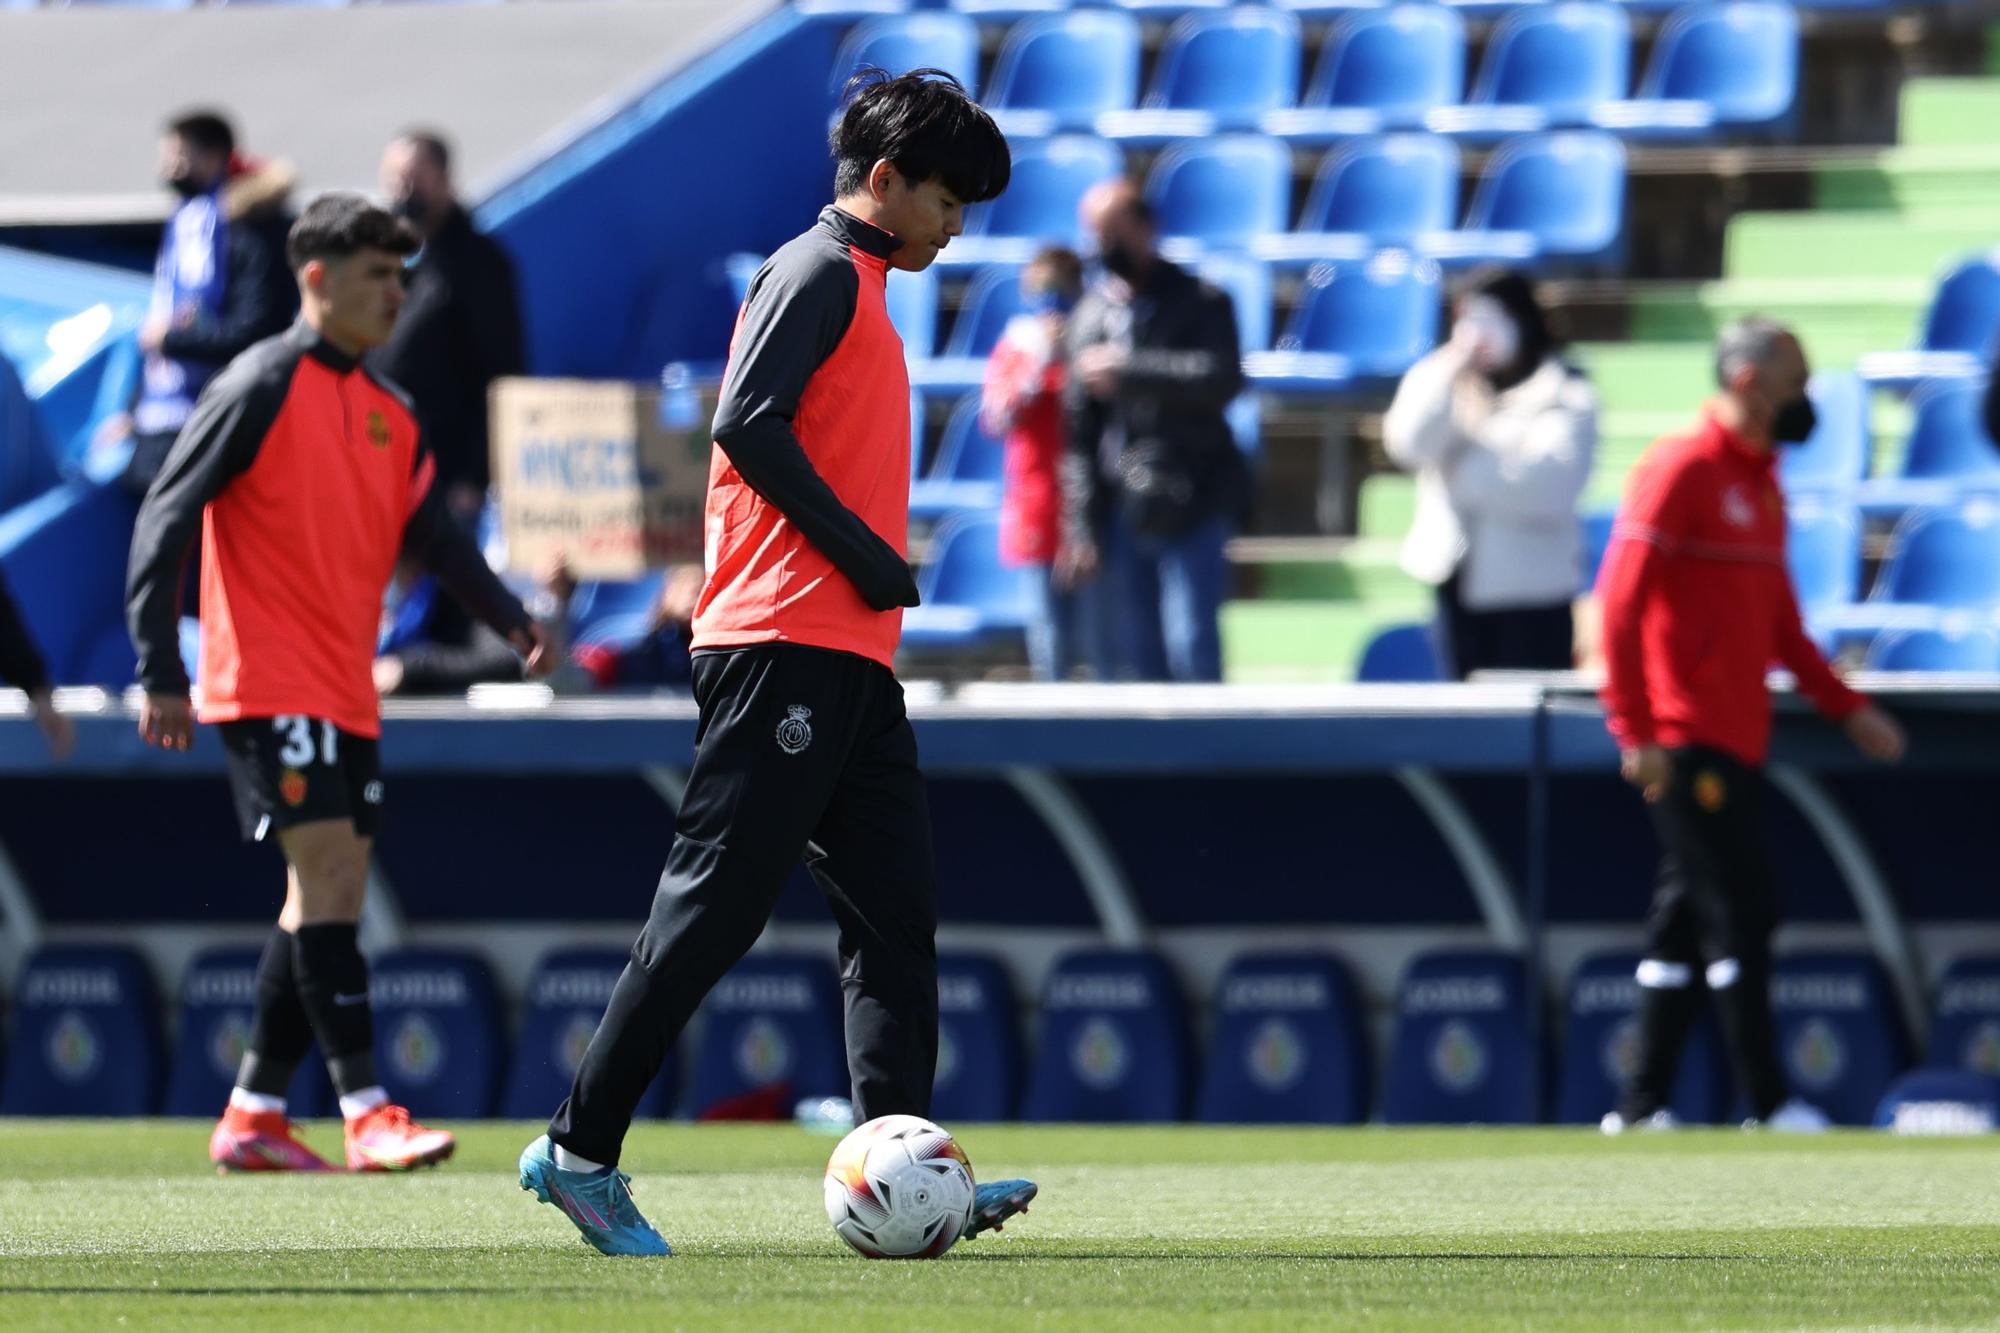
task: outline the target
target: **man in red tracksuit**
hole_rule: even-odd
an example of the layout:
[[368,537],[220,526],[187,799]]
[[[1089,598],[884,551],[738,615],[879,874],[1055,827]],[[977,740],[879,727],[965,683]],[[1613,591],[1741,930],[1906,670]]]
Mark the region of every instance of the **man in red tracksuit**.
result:
[[1768,994],[1777,900],[1761,829],[1761,772],[1771,727],[1766,673],[1774,663],[1791,671],[1801,692],[1873,759],[1894,762],[1905,743],[1896,721],[1839,681],[1803,629],[1785,558],[1786,514],[1776,475],[1777,448],[1807,439],[1815,425],[1803,349],[1788,329],[1753,316],[1728,325],[1716,344],[1718,392],[1692,430],[1656,443],[1633,474],[1599,581],[1608,676],[1602,697],[1625,779],[1643,790],[1665,853],[1638,979],[1641,990],[1639,1063],[1617,1110],[1604,1117],[1607,1134],[1641,1123],[1664,1128],[1674,1072],[1700,1004],[1695,968],[1704,962],[1706,987],[1716,996],[1731,1064],[1755,1122],[1793,1131],[1825,1128],[1825,1115],[1787,1093],[1775,1046]]

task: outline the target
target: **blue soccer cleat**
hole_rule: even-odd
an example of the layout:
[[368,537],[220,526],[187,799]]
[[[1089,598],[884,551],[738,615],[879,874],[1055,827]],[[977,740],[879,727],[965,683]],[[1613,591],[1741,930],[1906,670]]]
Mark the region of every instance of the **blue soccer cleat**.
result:
[[584,1239],[603,1254],[614,1256],[666,1256],[672,1253],[667,1243],[638,1210],[629,1189],[629,1176],[613,1168],[595,1172],[569,1171],[556,1165],[552,1143],[545,1134],[529,1145],[518,1162],[521,1189],[534,1193],[540,1201],[558,1207],[579,1229]]
[[1000,1230],[1005,1222],[1017,1214],[1025,1214],[1038,1192],[1038,1187],[1034,1182],[1022,1179],[1012,1179],[976,1185],[974,1208],[961,1237],[968,1241],[984,1230]]

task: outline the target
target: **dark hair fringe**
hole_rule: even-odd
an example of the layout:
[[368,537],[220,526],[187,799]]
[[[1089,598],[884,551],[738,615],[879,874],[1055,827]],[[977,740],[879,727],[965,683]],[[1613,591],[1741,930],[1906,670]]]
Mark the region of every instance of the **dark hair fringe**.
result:
[[236,147],[236,136],[228,119],[218,111],[207,109],[194,109],[179,114],[167,121],[166,131],[181,138],[198,151],[219,152],[226,156],[232,155]]
[[1486,296],[1498,302],[1514,320],[1520,331],[1522,360],[1532,366],[1561,351],[1564,342],[1537,299],[1531,281],[1519,272],[1495,264],[1473,269],[1456,285],[1455,302],[1474,295]]
[[963,203],[990,200],[1004,191],[1011,177],[1011,153],[1004,137],[987,112],[973,101],[960,81],[946,71],[923,67],[896,76],[874,66],[863,66],[849,79],[843,96],[844,110],[829,139],[836,162],[835,196],[854,193],[865,186],[867,173],[877,161],[887,159],[913,185],[937,179]]
[[368,249],[405,257],[415,254],[422,246],[421,238],[407,222],[397,218],[359,194],[335,192],[319,195],[303,211],[288,233],[285,253],[294,271],[311,261],[346,258]]
[[430,158],[441,174],[450,175],[452,152],[449,142],[441,132],[429,128],[413,127],[404,130],[397,137],[397,141],[410,143]]

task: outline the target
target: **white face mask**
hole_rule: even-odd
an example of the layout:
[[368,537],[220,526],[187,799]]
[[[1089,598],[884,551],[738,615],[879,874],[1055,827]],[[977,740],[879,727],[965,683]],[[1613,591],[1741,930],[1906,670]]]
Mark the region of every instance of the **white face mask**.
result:
[[1490,372],[1513,364],[1520,351],[1521,336],[1517,322],[1495,298],[1483,294],[1465,298],[1453,329],[1452,340],[1468,349],[1474,365],[1482,371]]

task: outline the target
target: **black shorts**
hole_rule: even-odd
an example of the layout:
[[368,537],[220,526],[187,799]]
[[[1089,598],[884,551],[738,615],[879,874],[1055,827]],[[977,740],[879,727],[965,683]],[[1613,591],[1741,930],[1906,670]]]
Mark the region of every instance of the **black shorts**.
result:
[[358,835],[372,838],[378,826],[383,794],[377,740],[349,733],[326,721],[297,715],[227,721],[219,727],[244,840],[260,842],[293,825],[332,819],[350,819]]

